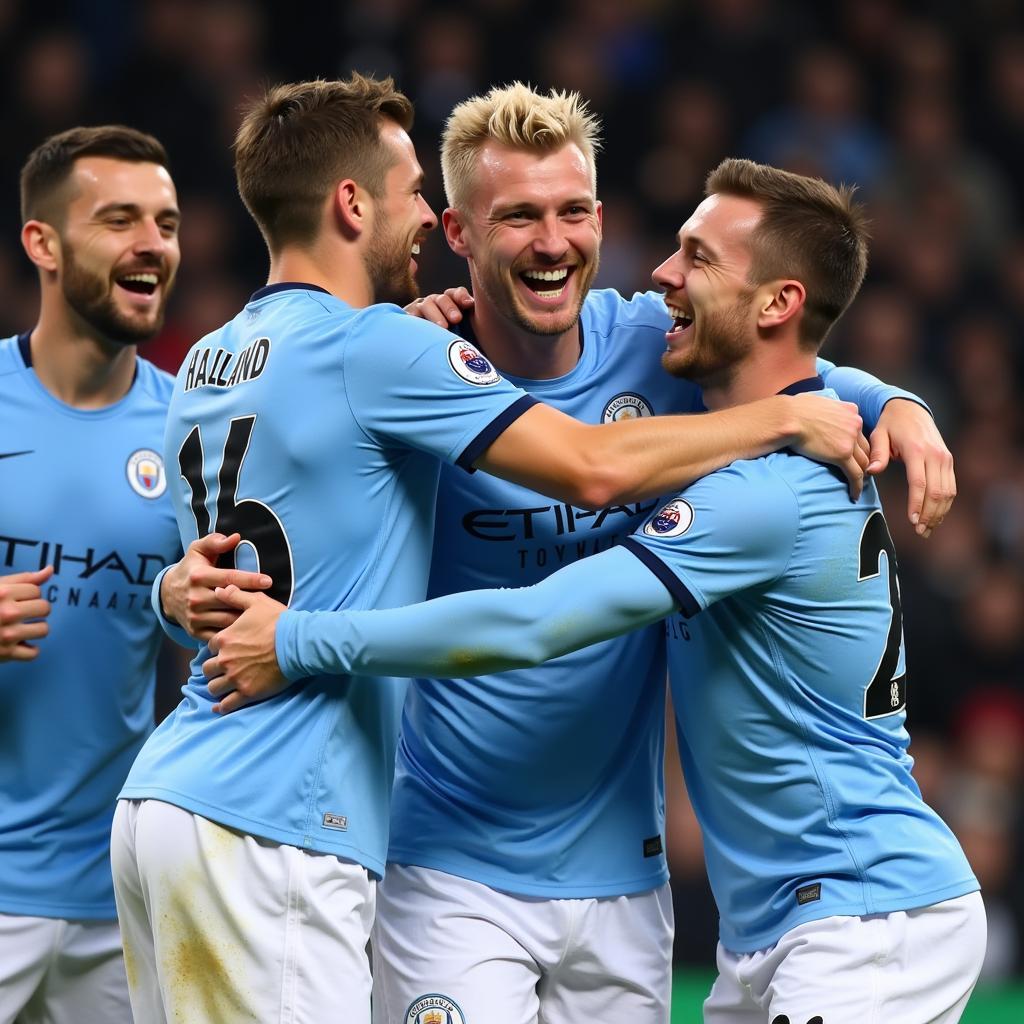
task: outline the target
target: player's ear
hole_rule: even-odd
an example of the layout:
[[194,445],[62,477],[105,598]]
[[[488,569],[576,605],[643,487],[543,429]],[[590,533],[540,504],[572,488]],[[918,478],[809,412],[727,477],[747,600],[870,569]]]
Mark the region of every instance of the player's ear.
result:
[[50,224],[37,220],[29,220],[24,224],[21,234],[22,245],[30,260],[40,269],[53,273],[59,269],[62,249],[58,233]]
[[468,241],[465,234],[462,216],[456,208],[448,207],[442,212],[442,224],[446,239],[452,251],[458,256],[464,258],[471,258],[472,254]]
[[759,289],[758,296],[759,307],[758,314],[758,326],[764,328],[777,327],[789,321],[803,309],[806,299],[806,290],[801,282],[795,280],[771,281]]
[[595,205],[595,213],[599,229],[603,232],[603,204],[598,200]]
[[336,185],[332,197],[332,205],[337,224],[344,235],[352,239],[359,237],[368,228],[370,215],[370,195],[352,179],[344,179]]

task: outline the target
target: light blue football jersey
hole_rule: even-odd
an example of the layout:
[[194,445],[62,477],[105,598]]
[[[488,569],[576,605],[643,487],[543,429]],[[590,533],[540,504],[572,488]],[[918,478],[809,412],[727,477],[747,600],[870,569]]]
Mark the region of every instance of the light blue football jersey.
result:
[[[665,660],[662,628],[654,626],[568,654],[536,668],[468,679],[467,683],[420,679],[407,695],[396,769],[389,861],[439,869],[515,894],[567,898],[619,895],[651,889],[665,881],[663,763]],[[429,595],[434,597],[473,589],[532,585],[563,566],[615,545],[641,524],[657,502],[624,504],[596,511],[581,510],[495,477],[444,467],[441,473]],[[644,293],[627,300],[613,290],[591,291],[581,309],[581,352],[578,364],[566,376],[543,381],[509,378],[543,401],[585,422],[600,423],[631,417],[703,410],[699,391],[692,383],[671,378],[660,365],[670,319],[660,293]],[[822,365],[865,409],[865,419],[877,418],[885,401],[901,393],[855,370]],[[475,624],[464,625],[469,639]]]
[[[242,533],[238,565],[266,570],[274,579],[273,596],[299,609],[394,607],[422,599],[427,585],[439,459],[467,468],[534,400],[504,380],[471,344],[387,304],[357,310],[314,286],[283,284],[260,289],[234,320],[196,344],[178,374],[169,412],[165,448],[172,470],[170,487],[183,543],[214,530]],[[259,837],[353,859],[377,874],[383,872],[395,745],[406,682],[387,678],[312,678],[239,714],[216,716],[199,666],[209,655],[202,647],[180,705],[152,735],[133,767],[121,796],[160,799]]]
[[[668,879],[663,844],[664,804],[662,774],[666,669],[662,627],[655,626],[573,653],[535,668],[453,682],[421,679],[409,689],[403,719],[392,806],[390,861],[431,867],[517,894],[566,898],[624,894],[652,889]],[[485,587],[530,585],[564,565],[607,548],[630,534],[656,506],[656,502],[622,504],[596,511],[580,509],[486,474],[469,475],[446,466],[441,473],[429,593],[433,596]],[[574,369],[560,378],[540,381],[509,378],[546,403],[589,424],[692,410],[700,403],[695,387],[668,377],[660,365],[668,319],[662,296],[651,293],[626,301],[615,291],[594,291],[587,297],[581,313],[581,355]]]
[[100,410],[80,410],[64,404],[43,387],[32,368],[28,335],[0,340],[0,575],[36,570],[52,563],[56,571],[42,591],[52,605],[49,636],[37,642],[39,654],[32,662],[0,662],[0,913],[76,919],[114,919],[115,911],[109,856],[110,829],[116,795],[153,724],[155,660],[162,637],[149,603],[149,588],[160,569],[180,556],[177,525],[168,499],[161,450],[171,378],[143,360],[137,360],[135,380],[123,400]]
[[[704,478],[658,510],[625,546],[663,581],[683,610],[668,621],[670,671],[681,755],[689,793],[702,828],[708,872],[720,911],[722,944],[739,954],[770,946],[796,924],[833,915],[867,915],[921,907],[972,892],[979,886],[952,832],[923,801],[912,775],[905,722],[906,686],[899,589],[894,551],[873,483],[869,481],[858,503],[851,503],[844,481],[823,465],[783,452],[730,466]],[[816,390],[821,381],[809,381],[786,390]]]

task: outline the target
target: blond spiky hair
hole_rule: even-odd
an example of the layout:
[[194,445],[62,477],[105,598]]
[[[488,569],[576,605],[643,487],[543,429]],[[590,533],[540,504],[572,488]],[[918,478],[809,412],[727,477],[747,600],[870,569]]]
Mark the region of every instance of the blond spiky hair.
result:
[[508,86],[492,88],[486,95],[473,97],[456,106],[447,122],[442,139],[441,159],[445,193],[450,206],[463,209],[468,201],[477,152],[488,142],[533,152],[546,152],[573,142],[580,148],[589,166],[592,183],[596,191],[596,151],[599,147],[600,122],[577,92],[551,90],[545,95],[518,81]]

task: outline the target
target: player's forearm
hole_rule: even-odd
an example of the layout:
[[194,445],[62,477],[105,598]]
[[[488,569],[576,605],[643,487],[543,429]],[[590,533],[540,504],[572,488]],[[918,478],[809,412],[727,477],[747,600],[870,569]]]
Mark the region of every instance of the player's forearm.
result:
[[460,678],[536,665],[557,656],[655,622],[676,607],[670,593],[636,557],[620,547],[571,565],[532,588],[470,591],[403,608],[360,612],[285,612],[278,618],[275,649],[282,672],[291,680],[321,674]]
[[170,571],[177,567],[178,563],[164,568],[158,575],[154,581],[151,592],[151,604],[161,628],[168,637],[183,647],[198,647],[202,642],[191,636],[180,624],[171,608],[166,604],[164,598],[170,596],[170,592],[167,586],[167,577]]
[[869,373],[855,367],[839,366],[821,358],[817,360],[818,370],[826,385],[836,392],[840,399],[856,404],[864,422],[865,433],[870,433],[876,426],[886,404],[895,399],[909,400],[931,412],[926,403],[913,393],[886,383]]
[[646,418],[593,428],[594,443],[590,454],[609,492],[602,504],[613,504],[618,501],[638,500],[678,492],[697,479],[738,459],[754,458],[796,443],[800,436],[800,424],[795,416],[791,398],[784,396],[775,396],[733,408],[699,415]]

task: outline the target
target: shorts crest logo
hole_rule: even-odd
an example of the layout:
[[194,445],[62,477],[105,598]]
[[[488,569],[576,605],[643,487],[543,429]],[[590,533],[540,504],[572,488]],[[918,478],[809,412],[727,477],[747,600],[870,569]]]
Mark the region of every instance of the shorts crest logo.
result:
[[405,1018],[405,1024],[465,1024],[465,1018],[457,1004],[447,997],[436,993],[430,993],[418,998],[410,1005]]
[[665,538],[681,536],[687,532],[694,520],[694,513],[692,507],[682,498],[669,502],[651,517],[643,528],[643,532],[649,536]]
[[448,361],[455,373],[465,381],[476,386],[490,386],[496,384],[501,378],[490,362],[471,344],[463,340],[457,340],[448,345]]
[[602,422],[607,423],[630,419],[653,416],[653,409],[644,397],[634,392],[626,392],[615,395],[606,405],[602,414]]
[[129,484],[138,495],[148,499],[158,498],[165,492],[167,482],[162,457],[155,451],[148,449],[136,450],[129,458],[126,467],[126,473]]

